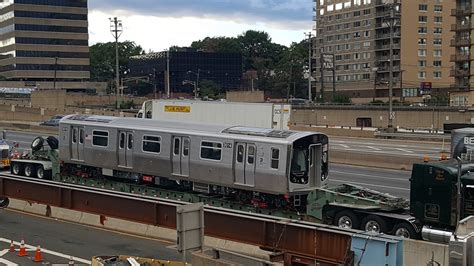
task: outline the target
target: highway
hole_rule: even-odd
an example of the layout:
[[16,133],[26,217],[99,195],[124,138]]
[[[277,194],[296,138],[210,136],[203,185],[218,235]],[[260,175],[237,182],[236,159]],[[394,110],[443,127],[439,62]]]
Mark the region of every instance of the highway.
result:
[[[84,265],[84,261],[90,261],[93,256],[104,255],[130,255],[163,259],[170,260],[180,260],[181,256],[172,247],[173,243],[141,238],[66,222],[30,215],[8,210],[0,210],[0,222],[2,226],[0,228],[0,265],[5,264],[5,260],[9,261],[18,265],[38,265],[38,263],[33,263],[30,258],[20,258],[14,253],[1,254],[1,250],[9,249],[9,240],[19,241],[24,238],[25,243],[35,247],[39,244],[42,248],[52,252],[43,251],[45,261],[42,263],[51,265],[58,264],[67,265],[70,256],[76,257],[82,260],[76,260],[76,265]],[[28,251],[28,257],[34,257],[34,251]]]
[[370,154],[374,154],[398,156],[406,157],[421,158],[427,156],[433,159],[439,159],[442,151],[450,153],[450,143],[436,142],[425,142],[406,140],[369,139],[334,137],[330,137],[329,141],[331,150],[337,150],[351,152],[360,152]]

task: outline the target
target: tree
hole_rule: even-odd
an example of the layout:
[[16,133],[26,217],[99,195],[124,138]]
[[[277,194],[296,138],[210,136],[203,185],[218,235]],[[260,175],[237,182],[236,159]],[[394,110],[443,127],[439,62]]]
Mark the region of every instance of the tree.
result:
[[191,47],[208,52],[232,53],[240,53],[241,51],[239,42],[237,38],[231,37],[206,37],[204,40],[194,41],[191,45]]
[[[98,43],[90,47],[91,80],[96,81],[109,81],[115,79],[115,67],[116,63],[115,52],[115,42],[109,42],[107,43]],[[120,67],[119,71],[123,76],[129,68],[128,64],[130,57],[137,55],[144,54],[142,47],[138,45],[131,41],[127,41],[118,43],[119,51],[119,63]]]
[[221,86],[220,86],[213,81],[209,80],[201,80],[199,83],[200,95],[202,98],[206,97],[214,99],[221,98],[221,90],[222,90]]

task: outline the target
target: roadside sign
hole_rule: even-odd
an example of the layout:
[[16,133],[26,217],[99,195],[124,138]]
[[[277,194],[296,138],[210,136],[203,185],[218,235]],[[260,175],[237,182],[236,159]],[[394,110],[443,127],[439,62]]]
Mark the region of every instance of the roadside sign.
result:
[[390,119],[393,119],[391,120],[395,119],[395,112],[390,112]]

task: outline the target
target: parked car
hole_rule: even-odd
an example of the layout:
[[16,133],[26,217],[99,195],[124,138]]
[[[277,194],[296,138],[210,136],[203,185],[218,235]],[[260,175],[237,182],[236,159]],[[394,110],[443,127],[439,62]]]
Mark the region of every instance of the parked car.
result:
[[54,116],[49,120],[41,123],[40,124],[40,125],[47,126],[59,126],[59,121],[66,115],[56,115]]

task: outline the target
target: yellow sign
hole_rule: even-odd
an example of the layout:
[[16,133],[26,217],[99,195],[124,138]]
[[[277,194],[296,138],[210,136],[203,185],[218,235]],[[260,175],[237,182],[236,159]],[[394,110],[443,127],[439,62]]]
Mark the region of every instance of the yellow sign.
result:
[[191,107],[189,106],[173,106],[167,105],[163,108],[165,108],[165,112],[175,112],[186,113],[190,113],[191,109]]

